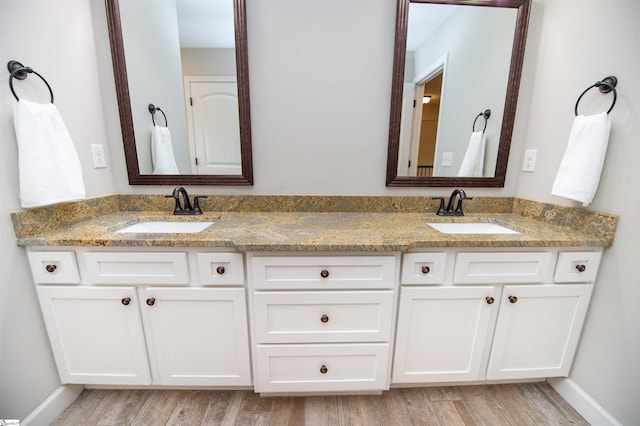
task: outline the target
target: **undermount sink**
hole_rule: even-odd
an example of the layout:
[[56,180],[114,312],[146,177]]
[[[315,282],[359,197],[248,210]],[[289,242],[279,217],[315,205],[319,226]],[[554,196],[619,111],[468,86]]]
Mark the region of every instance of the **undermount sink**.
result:
[[519,234],[519,232],[497,224],[491,223],[464,223],[459,222],[455,223],[428,223],[428,225],[442,233],[451,234]]
[[215,222],[182,222],[160,221],[153,221],[149,222],[140,222],[117,231],[120,233],[196,233],[202,231],[213,224]]

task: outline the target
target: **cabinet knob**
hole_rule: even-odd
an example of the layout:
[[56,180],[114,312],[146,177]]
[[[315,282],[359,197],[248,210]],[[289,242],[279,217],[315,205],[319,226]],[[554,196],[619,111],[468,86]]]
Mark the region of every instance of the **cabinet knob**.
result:
[[329,322],[329,317],[325,314],[323,314],[320,319],[322,323],[326,323]]
[[490,305],[494,303],[495,299],[492,297],[489,296],[485,298],[487,304],[491,304]]
[[577,266],[576,264],[576,270],[577,268],[578,272],[584,272],[586,269],[586,265],[582,264],[578,264]]
[[46,271],[50,273],[53,273],[57,268],[58,267],[54,264],[49,264],[45,266]]
[[225,273],[225,267],[223,266],[219,266],[216,268],[216,272],[220,275],[224,275]]
[[149,306],[153,306],[154,305],[156,300],[154,299],[156,298],[149,298],[146,300],[146,304]]
[[518,298],[515,296],[509,296],[508,299],[511,304],[512,302],[512,304],[517,302]]
[[322,278],[326,278],[329,277],[329,271],[325,269],[326,270],[322,270],[320,274]]
[[423,265],[421,269],[422,273],[423,274],[429,274],[430,270],[430,267],[425,265],[424,267]]
[[121,298],[121,303],[126,306],[130,304],[131,300],[131,298],[130,297],[126,297],[122,299]]
[[328,371],[328,367],[327,369],[326,365],[322,365],[319,371],[320,371],[321,374],[326,374]]

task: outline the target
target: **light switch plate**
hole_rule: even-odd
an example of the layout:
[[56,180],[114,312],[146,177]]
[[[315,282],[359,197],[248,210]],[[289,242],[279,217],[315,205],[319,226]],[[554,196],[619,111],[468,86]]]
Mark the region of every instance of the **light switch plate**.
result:
[[99,144],[92,144],[91,147],[92,152],[93,164],[94,168],[106,168],[106,162],[103,145]]
[[531,149],[533,150],[525,150],[522,171],[529,172],[534,172],[537,153],[537,150]]
[[453,152],[444,152],[443,151],[442,156],[441,166],[448,167],[452,166],[453,156]]

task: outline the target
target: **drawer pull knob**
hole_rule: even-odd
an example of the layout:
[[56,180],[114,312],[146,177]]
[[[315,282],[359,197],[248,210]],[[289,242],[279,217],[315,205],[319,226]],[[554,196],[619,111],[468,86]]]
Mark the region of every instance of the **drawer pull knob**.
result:
[[322,270],[320,274],[322,278],[326,278],[329,277],[329,271],[325,269],[326,270]]
[[131,300],[131,298],[130,297],[126,297],[121,300],[121,303],[126,306],[130,304]]
[[582,264],[578,264],[577,266],[576,264],[576,270],[577,268],[578,272],[584,272],[586,269],[586,265]]
[[153,306],[154,305],[156,300],[154,299],[156,298],[149,298],[146,300],[146,304],[149,306]]
[[430,267],[428,266],[422,266],[421,270],[422,272],[422,274],[429,274],[430,270]]
[[57,268],[58,267],[54,264],[49,264],[45,266],[46,271],[50,273],[53,273]]
[[219,266],[216,268],[216,272],[220,275],[224,275],[225,273],[225,267],[223,266]]
[[329,321],[329,317],[325,314],[323,315],[322,315],[320,319],[322,323],[328,323]]
[[486,303],[490,305],[494,303],[495,301],[495,299],[494,298],[489,296],[490,297],[486,297]]
[[518,298],[515,296],[509,296],[508,298],[509,302],[513,304],[517,302]]
[[324,365],[322,365],[320,369],[320,373],[322,374],[326,374],[328,372],[328,368]]

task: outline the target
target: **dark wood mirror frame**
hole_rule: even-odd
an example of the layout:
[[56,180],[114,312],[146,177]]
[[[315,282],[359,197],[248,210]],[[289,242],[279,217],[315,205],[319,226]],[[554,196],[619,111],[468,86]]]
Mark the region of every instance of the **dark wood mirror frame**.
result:
[[105,0],[108,27],[115,81],[128,176],[130,185],[173,185],[177,184],[202,185],[253,185],[253,179],[250,114],[246,14],[245,0],[233,0],[235,23],[235,35],[236,69],[237,73],[242,175],[195,175],[191,174],[167,175],[140,174],[131,109],[129,90],[121,25],[119,0]]
[[[503,187],[505,180],[512,133],[516,109],[529,19],[531,0],[398,0],[397,9],[390,119],[386,185],[390,187],[451,187],[456,186],[479,187]],[[475,177],[471,178],[445,177],[429,177],[397,176],[403,85],[405,67],[409,3],[421,3],[513,8],[517,9],[517,14],[512,52],[500,138],[495,172],[494,177]]]

